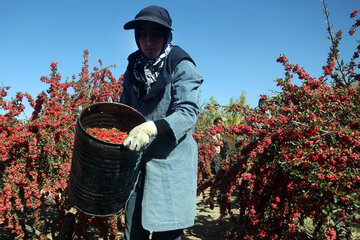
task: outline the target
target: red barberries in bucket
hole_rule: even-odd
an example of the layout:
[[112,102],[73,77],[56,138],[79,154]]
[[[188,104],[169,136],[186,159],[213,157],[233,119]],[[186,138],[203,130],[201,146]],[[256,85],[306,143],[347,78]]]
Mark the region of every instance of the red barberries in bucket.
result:
[[103,141],[113,143],[120,144],[124,143],[123,142],[126,138],[128,134],[125,132],[118,130],[120,129],[114,128],[109,129],[107,128],[87,128],[87,132],[94,137]]

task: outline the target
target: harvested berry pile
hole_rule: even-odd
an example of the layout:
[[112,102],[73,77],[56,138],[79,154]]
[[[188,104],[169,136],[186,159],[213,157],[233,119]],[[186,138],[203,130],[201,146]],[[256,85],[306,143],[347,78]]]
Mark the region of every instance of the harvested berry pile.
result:
[[104,128],[87,128],[86,130],[89,134],[98,139],[107,142],[119,144],[122,144],[126,138],[128,134],[125,132],[123,132],[116,128],[110,128],[112,129]]

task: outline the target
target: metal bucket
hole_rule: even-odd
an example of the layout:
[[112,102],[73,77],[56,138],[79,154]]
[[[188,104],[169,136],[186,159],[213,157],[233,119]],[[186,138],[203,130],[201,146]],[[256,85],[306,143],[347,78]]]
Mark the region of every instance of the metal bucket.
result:
[[126,105],[118,103],[95,103],[83,109],[77,122],[76,127],[69,183],[68,188],[69,197],[75,207],[87,214],[95,216],[107,216],[118,213],[124,206],[129,195],[133,187],[137,173],[137,161],[139,156],[138,152],[129,150],[121,144],[111,143],[100,140],[92,136],[86,132],[85,128],[117,128],[124,132],[128,132],[134,127],[146,121],[145,117],[140,113],[134,109]]

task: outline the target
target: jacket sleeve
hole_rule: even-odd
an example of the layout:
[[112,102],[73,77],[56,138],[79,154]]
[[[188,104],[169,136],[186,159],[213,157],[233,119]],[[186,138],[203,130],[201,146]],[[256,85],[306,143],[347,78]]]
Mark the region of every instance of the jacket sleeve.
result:
[[163,119],[168,123],[171,130],[173,134],[173,139],[176,143],[188,132],[193,130],[195,126],[199,112],[199,104],[198,89],[203,82],[203,78],[198,72],[194,64],[187,60],[182,60],[176,67],[172,75],[172,97],[171,114]]

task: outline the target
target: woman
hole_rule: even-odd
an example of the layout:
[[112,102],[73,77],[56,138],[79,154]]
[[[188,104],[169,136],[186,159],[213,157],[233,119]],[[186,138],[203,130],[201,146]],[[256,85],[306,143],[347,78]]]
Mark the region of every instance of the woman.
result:
[[192,136],[199,111],[198,102],[198,89],[203,80],[190,56],[179,47],[172,44],[172,21],[167,10],[157,6],[150,6],[143,9],[136,15],[135,19],[125,24],[124,29],[135,29],[135,38],[139,50],[131,54],[128,58],[128,67],[124,75],[123,90],[120,101],[136,109],[144,115],[148,121],[132,129],[123,144],[131,150],[139,151],[143,149],[142,166],[137,184],[126,205],[126,221],[125,238],[129,240],[148,239],[151,230],[153,240],[160,239],[180,239],[184,229],[193,225],[196,211],[197,163],[197,146]]

